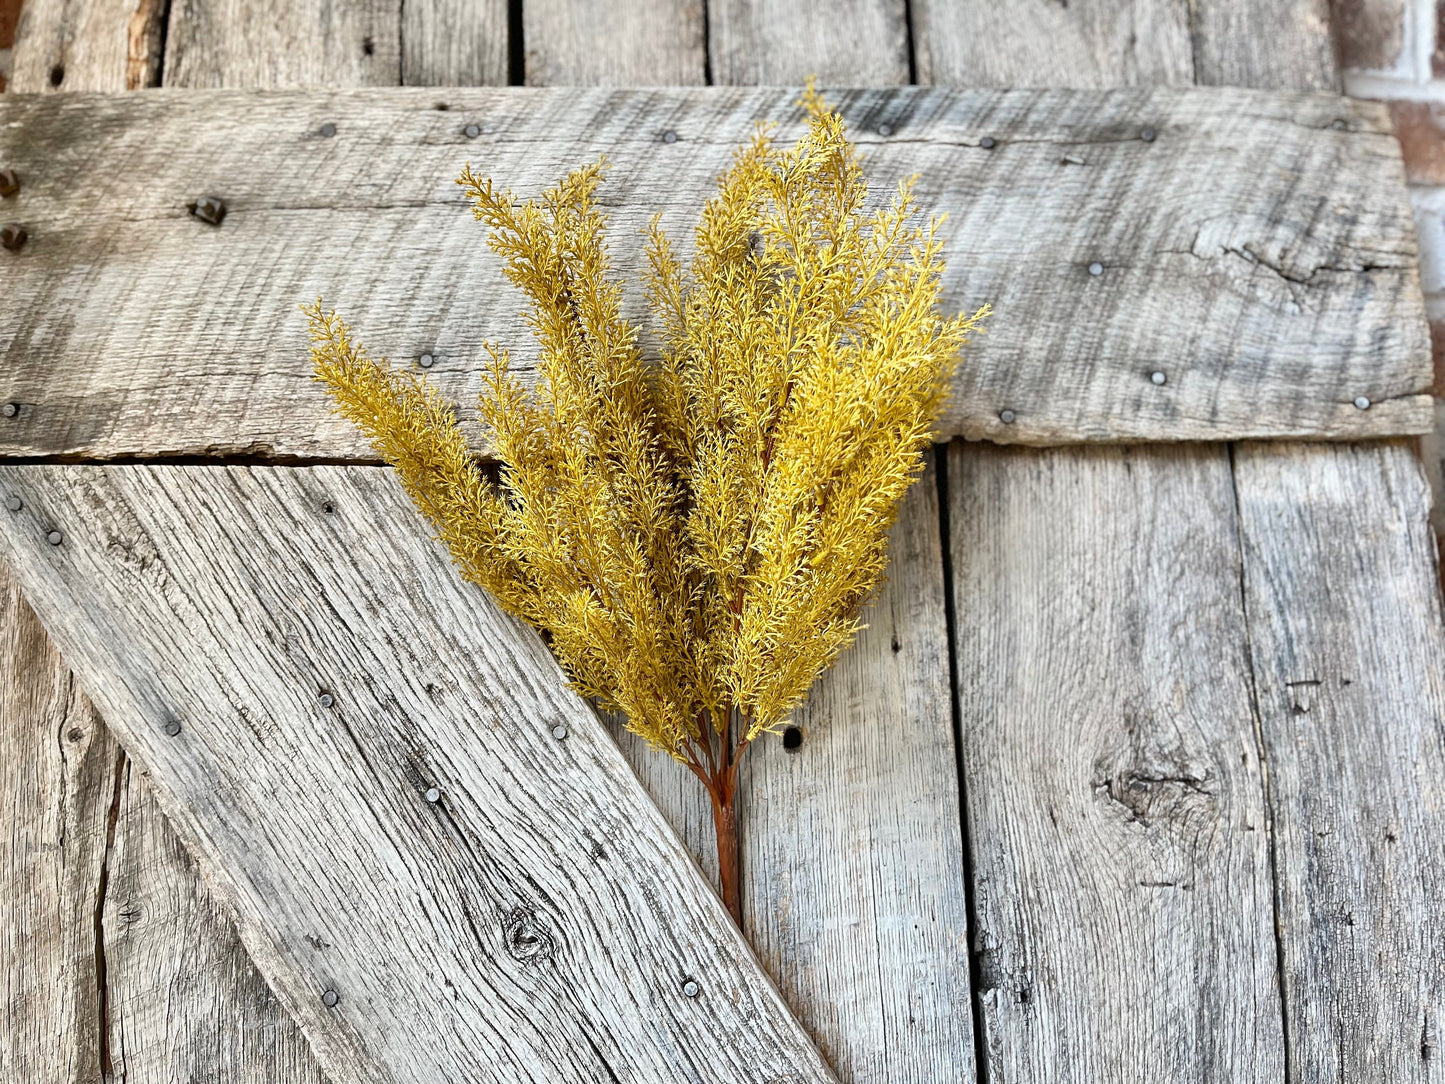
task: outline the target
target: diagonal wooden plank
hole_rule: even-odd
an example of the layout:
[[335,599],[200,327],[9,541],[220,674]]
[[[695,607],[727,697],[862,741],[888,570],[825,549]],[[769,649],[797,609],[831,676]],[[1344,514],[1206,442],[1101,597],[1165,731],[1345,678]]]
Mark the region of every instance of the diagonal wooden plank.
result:
[[1321,447],[1246,445],[1235,456],[1252,667],[1269,776],[1279,875],[1279,917],[1292,1080],[1439,1081],[1445,1018],[1445,945],[1439,936],[1438,907],[1445,884],[1445,647],[1435,541],[1428,525],[1429,494],[1417,456],[1409,447],[1395,444]]
[[[429,355],[439,386],[465,404],[478,393],[485,338],[511,343],[524,370],[532,350],[513,297],[451,181],[468,158],[523,191],[535,191],[568,168],[604,152],[615,162],[608,186],[616,264],[636,282],[643,225],[658,208],[675,236],[685,238],[716,175],[757,118],[795,116],[792,90],[401,90],[11,97],[0,103],[0,157],[19,171],[23,189],[8,212],[29,228],[31,241],[5,257],[8,290],[0,299],[0,399],[20,406],[0,423],[0,452],[12,454],[364,456],[368,452],[310,383],[296,302],[323,293],[359,323],[373,349],[404,361]],[[880,186],[919,169],[923,203],[952,213],[947,305],[995,304],[991,331],[977,341],[942,426],[945,435],[1039,443],[1267,436],[1348,437],[1427,429],[1430,350],[1419,289],[1413,222],[1389,118],[1378,104],[1230,90],[970,92],[904,88],[835,94],[856,127]],[[218,228],[185,213],[201,194],[222,197],[230,211]]]
[[1044,1082],[1126,1080],[1280,1081],[1286,1065],[1276,977],[1268,822],[1246,670],[1247,640],[1228,453],[1224,447],[1015,451],[955,442],[950,451],[951,536],[964,785],[972,845],[979,975],[989,1080]]
[[121,740],[150,773],[167,815],[229,905],[250,953],[336,1080],[829,1080],[833,1078],[590,710],[569,691],[539,638],[500,616],[482,592],[461,584],[389,472],[373,469],[0,467],[0,484],[24,503],[2,519],[0,551]]

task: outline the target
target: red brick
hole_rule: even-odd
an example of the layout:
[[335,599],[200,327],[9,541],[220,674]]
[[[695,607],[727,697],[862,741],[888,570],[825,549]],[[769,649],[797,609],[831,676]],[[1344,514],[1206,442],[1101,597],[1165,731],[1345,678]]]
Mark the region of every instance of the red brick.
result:
[[1398,101],[1388,103],[1402,148],[1408,182],[1414,184],[1445,185],[1445,103],[1436,103],[1412,101]]
[[9,48],[13,46],[21,5],[21,0],[0,0],[0,49]]
[[1379,70],[1392,68],[1401,52],[1406,0],[1336,0],[1332,7],[1332,29],[1343,67]]
[[1445,320],[1431,320],[1429,325],[1431,338],[1434,367],[1434,381],[1431,393],[1438,398],[1445,398]]

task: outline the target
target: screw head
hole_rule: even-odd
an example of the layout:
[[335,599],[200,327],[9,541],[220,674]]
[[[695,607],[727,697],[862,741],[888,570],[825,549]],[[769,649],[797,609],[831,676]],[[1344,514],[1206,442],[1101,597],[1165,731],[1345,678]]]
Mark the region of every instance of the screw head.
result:
[[1157,133],[1155,129],[1151,127],[1143,127],[1139,133],[1139,138],[1146,143],[1151,143],[1157,138]]
[[51,530],[47,535],[47,542],[53,546],[59,546],[63,540],[63,534],[58,530]]
[[1364,396],[1359,396],[1354,399],[1353,404],[1357,409],[1366,410],[1370,408],[1371,404],[1370,399]]
[[684,982],[682,989],[683,995],[689,998],[696,998],[700,993],[700,984],[695,980],[689,979]]
[[13,169],[0,170],[0,197],[11,197],[18,193],[20,185],[18,176]]
[[1014,410],[1005,408],[999,412],[999,419],[1005,424],[1013,424],[1017,418]]
[[1337,118],[1332,121],[1331,127],[1335,130],[1344,130],[1346,127],[1346,121],[1341,118]]
[[982,149],[989,150],[996,148],[997,142],[993,136],[985,136],[980,140],[979,144]]
[[193,216],[207,224],[215,226],[219,226],[224,218],[227,210],[223,200],[217,197],[207,196],[198,199],[190,209]]
[[886,123],[878,125],[877,133],[885,138],[891,136],[893,133],[893,129],[891,125]]
[[331,122],[326,122],[320,127],[319,132],[321,136],[329,138],[335,136],[337,131],[336,125]]
[[673,144],[677,142],[678,136],[675,131],[669,129],[662,134],[662,141],[666,144]]
[[1089,274],[1093,276],[1099,276],[1103,274],[1104,270],[1102,263],[1096,261],[1091,263],[1088,268]]
[[335,990],[327,989],[322,993],[322,1001],[325,1006],[329,1008],[335,1007],[339,1002],[339,995]]
[[333,706],[334,702],[334,697],[329,693],[321,693],[318,697],[318,702],[322,708],[329,708]]
[[418,362],[419,366],[424,369],[430,369],[434,364],[434,358],[432,354],[428,353],[424,353],[419,357]]
[[432,804],[435,804],[440,801],[441,793],[438,788],[433,787],[426,790],[424,795],[425,801]]
[[7,499],[6,504],[9,511],[14,512],[20,511],[23,507],[23,502],[21,498],[12,495]]
[[467,124],[463,130],[463,134],[470,139],[476,139],[481,133],[480,127],[475,124]]
[[163,729],[165,734],[172,737],[178,736],[181,732],[182,726],[179,720],[173,719],[169,719],[164,725]]
[[1157,386],[1161,386],[1165,384],[1167,380],[1166,374],[1161,371],[1154,371],[1150,377],[1152,383]]
[[6,418],[15,418],[20,412],[20,404],[13,402],[6,402],[0,409],[0,413]]
[[557,740],[565,740],[568,736],[568,730],[565,725],[559,724],[552,728],[552,736]]
[[28,233],[23,227],[12,223],[0,228],[0,243],[6,250],[17,251],[24,245],[28,238]]

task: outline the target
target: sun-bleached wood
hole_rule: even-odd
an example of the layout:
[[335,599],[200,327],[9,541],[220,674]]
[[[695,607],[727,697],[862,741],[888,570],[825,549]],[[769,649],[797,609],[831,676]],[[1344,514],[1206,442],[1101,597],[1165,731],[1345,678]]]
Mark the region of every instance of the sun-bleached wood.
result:
[[1279,873],[1279,917],[1292,1071],[1298,1080],[1440,1080],[1445,1009],[1445,947],[1439,935],[1439,906],[1445,888],[1445,649],[1435,541],[1427,523],[1429,495],[1417,457],[1407,445],[1242,446],[1235,456],[1251,662],[1268,765]]
[[132,90],[153,86],[160,71],[162,30],[166,6],[159,0],[25,0],[16,30],[8,92],[19,93]]
[[984,1036],[991,1080],[1055,1082],[1121,1080],[1279,1081],[1284,1078],[1284,1047],[1277,985],[1268,818],[1253,720],[1230,465],[1226,448],[1004,449],[954,442],[948,467],[963,777],[971,833]]
[[456,576],[389,471],[350,468],[75,467],[0,466],[0,483],[24,499],[24,510],[0,518],[0,551],[112,727],[150,776],[170,821],[233,912],[246,947],[335,1080],[542,1080],[833,1081],[832,1075],[787,1010],[718,900],[642,791],[594,714],[567,687],[541,641]]
[[507,85],[509,77],[509,32],[507,0],[403,0],[401,7],[402,63],[399,81],[408,85],[459,86],[480,85]]
[[336,86],[392,86],[402,81],[401,32],[404,6],[393,0],[309,0],[260,3],[255,0],[186,0],[169,5],[163,78],[164,86],[181,88]]
[[[0,105],[0,153],[26,179],[15,210],[32,237],[20,253],[7,253],[9,288],[0,300],[0,350],[18,362],[0,376],[0,399],[20,403],[18,416],[0,421],[0,451],[9,454],[367,456],[363,439],[328,411],[322,390],[310,381],[304,325],[294,306],[322,294],[352,320],[372,349],[408,364],[428,352],[438,387],[466,405],[478,394],[486,338],[513,345],[518,368],[530,371],[534,350],[511,291],[452,180],[467,160],[526,194],[604,152],[614,164],[602,197],[613,214],[612,245],[618,270],[636,284],[643,250],[639,230],[654,213],[684,243],[715,177],[758,117],[789,118],[784,138],[799,130],[793,90],[398,90],[154,93],[128,97],[8,96]],[[1390,121],[1378,103],[1218,89],[1092,92],[905,89],[838,93],[881,189],[917,169],[923,205],[950,212],[946,306],[994,305],[989,331],[973,344],[942,423],[942,434],[1024,443],[1284,436],[1339,438],[1422,431],[1430,424],[1430,351],[1419,286],[1413,221]],[[222,226],[206,226],[185,209],[203,194],[226,200]],[[76,170],[95,179],[77,189]]]
[[1330,0],[1191,0],[1189,6],[1194,62],[1194,82],[1200,85],[1247,86],[1261,89],[1339,91],[1340,81],[1330,29]]
[[706,82],[706,29],[704,0],[528,0],[522,5],[525,82],[531,86],[563,85],[580,86],[696,86]]
[[869,627],[818,683],[794,719],[802,743],[790,751],[778,737],[747,753],[741,790],[745,927],[762,963],[775,975],[790,1005],[843,1079],[856,1084],[907,1084],[973,1080],[973,1044],[964,859],[949,680],[947,626],[935,472],[930,468],[908,493],[892,536],[888,582],[865,616]]
[[707,6],[708,42],[713,82],[726,85],[795,85],[815,76],[823,84],[867,87],[903,84],[910,82],[906,0],[710,0]]

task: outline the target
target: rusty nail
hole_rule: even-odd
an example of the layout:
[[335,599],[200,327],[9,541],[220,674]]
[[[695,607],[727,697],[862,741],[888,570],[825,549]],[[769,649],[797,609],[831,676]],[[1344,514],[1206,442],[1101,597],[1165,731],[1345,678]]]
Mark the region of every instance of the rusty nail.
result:
[[568,730],[565,725],[559,724],[552,728],[552,736],[557,740],[565,740],[568,735]]
[[13,402],[6,402],[0,409],[0,413],[6,418],[15,418],[20,412],[20,404]]
[[682,991],[685,996],[689,998],[696,998],[700,992],[700,984],[695,980],[689,979],[684,982],[682,987]]
[[329,1008],[335,1007],[339,1001],[339,996],[337,992],[330,989],[323,991],[322,1000],[323,1004]]
[[419,357],[418,362],[419,366],[424,369],[430,369],[434,364],[434,358],[432,354],[428,353],[424,353]]
[[47,535],[47,541],[53,546],[59,546],[63,540],[63,534],[58,530],[51,530]]
[[169,736],[174,737],[180,734],[182,727],[180,721],[175,719],[170,719],[164,725],[164,732]]
[[11,197],[18,193],[20,185],[18,176],[13,169],[0,170],[0,197]]
[[475,124],[468,124],[463,130],[463,134],[470,139],[476,139],[481,133],[479,126]]
[[329,693],[322,692],[318,698],[318,703],[324,708],[329,708],[333,706],[334,702],[334,697]]
[[12,496],[7,499],[6,505],[8,509],[13,512],[19,512],[23,507],[23,500],[17,496]]
[[206,196],[198,199],[190,208],[192,215],[208,225],[219,226],[226,215],[226,207],[223,200],[217,197]]
[[986,136],[981,139],[979,144],[982,149],[989,150],[993,149],[998,144],[994,137],[990,136]]
[[326,122],[320,127],[319,131],[322,136],[329,138],[335,136],[337,129],[336,125],[331,122]]
[[1371,404],[1371,400],[1364,396],[1360,396],[1354,399],[1353,403],[1355,407],[1361,410],[1366,410],[1370,408]]
[[1141,140],[1147,143],[1151,143],[1155,140],[1157,135],[1156,130],[1151,127],[1145,127],[1140,130],[1139,136]]
[[0,231],[0,243],[6,250],[17,251],[24,245],[28,238],[27,232],[23,227],[16,224],[6,224]]
[[1161,386],[1165,384],[1167,380],[1166,374],[1162,371],[1153,371],[1150,378],[1153,384],[1157,386]]
[[1016,419],[1016,413],[1011,409],[1005,408],[999,412],[999,419],[1005,424],[1013,424]]
[[427,802],[433,804],[438,803],[442,794],[438,788],[433,787],[428,789],[425,793],[424,797]]
[[662,141],[667,144],[672,144],[676,142],[678,138],[677,133],[673,130],[666,130],[662,136]]

